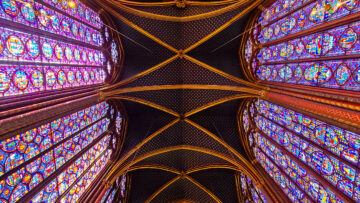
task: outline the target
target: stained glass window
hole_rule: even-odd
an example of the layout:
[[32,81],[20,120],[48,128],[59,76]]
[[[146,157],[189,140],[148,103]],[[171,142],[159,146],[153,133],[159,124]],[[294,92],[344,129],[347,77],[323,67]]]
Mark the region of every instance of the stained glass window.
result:
[[[248,62],[253,54],[254,61],[250,63],[257,78],[264,81],[296,84],[301,85],[316,86],[356,91],[360,90],[360,62],[357,55],[360,48],[358,37],[360,33],[359,29],[360,21],[350,21],[342,20],[360,11],[360,7],[359,1],[353,0],[319,0],[315,1],[303,0],[278,0],[264,11],[254,26],[253,37],[255,41],[253,44],[249,38],[245,51],[245,58]],[[261,47],[258,52],[251,52],[253,46]],[[256,30],[261,27],[259,31]]]
[[123,175],[121,178],[120,187],[120,191],[121,197],[124,197],[125,196],[126,184],[126,179],[127,181],[126,175]]
[[240,174],[240,184],[242,197],[244,198],[243,201],[247,203],[255,202],[256,203],[264,203],[268,202],[266,198],[261,191],[256,186],[251,180],[251,179],[243,174]]
[[114,40],[113,42],[112,40],[111,45],[111,53],[112,59],[114,63],[117,63],[119,55],[119,53],[117,49],[117,46]]
[[110,74],[112,69],[112,67],[109,61],[107,64],[107,68],[108,74]]
[[103,83],[106,77],[105,70],[105,58],[103,54],[102,47],[104,41],[101,33],[104,26],[99,17],[94,11],[90,10],[78,1],[75,1],[75,7],[70,7],[67,1],[56,1],[48,0],[39,2],[35,2],[30,0],[19,1],[15,0],[4,0],[0,2],[0,19],[8,24],[0,24],[0,97],[10,96],[35,92],[97,84]]
[[112,203],[114,199],[116,192],[116,190],[113,190],[110,194],[106,201],[106,203]]
[[122,120],[120,112],[118,112],[116,116],[115,124],[116,128],[116,132],[119,134],[120,133],[121,125]]
[[243,115],[242,120],[244,124],[244,129],[246,133],[249,129],[249,122],[248,111],[246,108],[243,113]]
[[109,41],[110,36],[107,26],[105,29],[105,40],[108,41]]
[[[256,123],[256,129],[252,129],[249,135],[249,145],[253,150],[254,154],[263,167],[275,181],[284,191],[292,201],[298,201],[305,198],[315,201],[333,201],[342,202],[340,197],[336,196],[339,192],[343,193],[356,201],[360,201],[360,177],[359,164],[360,135],[302,114],[268,102],[263,100],[258,100],[253,103],[254,113],[254,123]],[[326,187],[324,183],[333,185],[335,187]]]
[[[0,168],[1,172],[0,179],[0,197],[2,200],[12,202],[20,200],[25,195],[39,186],[42,181],[50,182],[45,188],[33,198],[33,202],[38,202],[45,199],[48,202],[52,202],[68,193],[70,188],[76,188],[81,182],[79,178],[83,178],[86,183],[83,187],[89,183],[103,167],[111,154],[108,148],[110,136],[105,133],[110,122],[107,112],[108,112],[109,105],[103,102],[81,110],[26,131],[0,142]],[[58,177],[54,176],[55,171],[63,171]],[[87,173],[92,175],[87,179]],[[68,167],[66,163],[71,163]],[[81,196],[81,191],[77,194]]]
[[112,203],[114,200],[115,196],[119,191],[120,195],[120,201],[121,203],[124,197],[125,197],[126,183],[126,175],[122,175],[121,177],[118,177],[112,187],[108,189],[104,196],[102,197],[101,202],[102,203]]
[[108,189],[104,196],[102,198],[100,202],[103,203],[112,203],[114,199],[115,195],[117,191],[117,188],[115,183],[110,189]]
[[[32,99],[39,95],[56,94],[57,90],[65,89],[66,94],[71,95],[66,91],[73,91],[85,86],[100,87],[108,76],[106,64],[112,61],[110,57],[104,55],[104,38],[111,40],[110,36],[98,14],[77,0],[73,1],[44,0],[40,1],[28,0],[0,0],[0,99],[9,99],[16,95],[28,94],[26,98]],[[113,140],[108,130],[116,118],[114,111],[106,102],[96,104],[84,106],[68,113],[62,112],[63,117],[51,118],[30,128],[14,131],[18,134],[8,136],[0,141],[0,202],[77,202],[107,164],[113,151]],[[40,94],[29,93],[44,92]]]

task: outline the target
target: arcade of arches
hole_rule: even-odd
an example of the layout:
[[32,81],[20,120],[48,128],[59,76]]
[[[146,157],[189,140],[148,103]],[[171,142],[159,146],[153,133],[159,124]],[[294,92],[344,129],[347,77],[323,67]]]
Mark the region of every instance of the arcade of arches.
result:
[[227,202],[360,202],[360,40],[360,0],[136,0],[0,0],[0,203],[25,202],[167,202],[172,203]]

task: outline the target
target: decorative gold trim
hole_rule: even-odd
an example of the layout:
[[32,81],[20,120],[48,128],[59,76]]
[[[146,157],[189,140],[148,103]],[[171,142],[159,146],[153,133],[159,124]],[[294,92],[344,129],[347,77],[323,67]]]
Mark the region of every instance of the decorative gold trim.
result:
[[184,59],[185,58],[190,61],[206,69],[224,77],[240,84],[246,85],[251,87],[261,89],[265,89],[265,87],[260,85],[249,82],[231,75],[227,73],[223,72],[200,61],[196,59],[191,57],[188,55],[184,55]]
[[[176,1],[158,2],[139,2],[123,0],[114,0],[124,5],[132,6],[147,7],[157,7],[174,6],[176,3]],[[188,5],[197,6],[216,6],[230,4],[238,2],[238,0],[223,0],[221,1],[210,2],[194,1],[186,1],[187,6]]]
[[184,177],[195,185],[206,193],[215,200],[215,201],[221,203],[219,202],[223,202],[209,190],[205,187],[190,177],[186,175]]
[[[255,170],[252,165],[252,164],[247,161],[239,152],[234,149],[224,141],[219,138],[215,135],[206,129],[192,121],[186,118],[183,120],[193,126],[199,130],[203,132],[223,146],[238,158],[241,162],[243,164],[249,169],[249,171],[243,171],[243,173],[250,177],[254,182],[258,182],[259,181],[263,182],[262,178],[257,174],[250,174],[250,171],[254,172]],[[238,164],[233,164],[236,165]]]
[[[115,168],[119,167],[120,166],[132,155],[145,144],[155,137],[157,136],[175,124],[181,120],[178,118],[166,125],[161,128],[148,137],[146,138],[131,150],[124,156],[118,161],[114,167]],[[113,173],[114,171],[114,169],[113,168],[109,174]]]
[[106,98],[106,97],[110,97],[118,94],[134,92],[148,91],[167,90],[183,89],[202,90],[215,90],[234,91],[248,93],[256,95],[261,95],[261,91],[254,89],[246,87],[237,86],[217,85],[211,85],[191,84],[178,84],[174,85],[165,85],[143,86],[139,86],[126,88],[118,89],[111,91],[103,92],[102,96]]
[[266,9],[263,5],[259,5],[258,7],[260,11],[264,11]]
[[97,1],[97,3],[101,6],[107,11],[113,15],[117,18],[125,23],[134,29],[138,31],[144,35],[148,37],[159,44],[176,53],[179,51],[170,45],[164,42],[158,38],[141,28],[135,24],[124,17],[119,13],[114,10],[105,4],[101,1]]
[[180,174],[179,176],[176,177],[168,182],[159,189],[148,198],[145,202],[148,203],[151,201],[159,194],[168,187],[175,182],[181,178]]
[[107,87],[101,89],[101,91],[105,91],[109,89],[114,89],[121,86],[129,83],[135,80],[153,72],[170,63],[175,60],[180,56],[178,54],[174,56],[152,67],[142,72],[131,77],[121,81],[115,84],[107,86]]
[[126,5],[133,6],[150,7],[158,7],[171,6],[175,5],[175,1],[158,2],[140,2],[133,1],[121,0],[112,0],[121,4]]
[[[166,165],[153,164],[149,163],[151,164],[136,164],[132,166],[128,169],[128,172],[137,170],[148,169],[153,169],[165,171],[173,173],[178,175],[182,174],[182,172]],[[189,174],[200,171],[205,170],[222,168],[220,169],[227,169],[231,170],[238,171],[240,172],[239,168],[234,165],[228,164],[210,164],[208,165],[204,165],[197,167],[195,167],[184,172],[184,174]]]
[[[124,158],[121,159],[111,171],[111,173],[107,176],[106,180],[107,180],[113,183],[116,179],[116,178],[120,176],[129,168],[133,165],[147,158],[161,154],[173,151],[182,150],[196,151],[197,152],[203,153],[217,157],[226,161],[238,167],[241,172],[242,172],[251,178],[254,182],[259,182],[254,178],[254,174],[249,173],[249,171],[253,171],[251,165],[249,170],[247,167],[247,164],[240,163],[227,156],[216,151],[210,150],[210,149],[193,146],[185,145],[177,145],[179,146],[174,146],[158,149],[147,153],[141,156],[134,160],[130,160],[130,163],[128,163],[121,167],[125,160],[129,157],[128,155]],[[121,168],[119,171],[120,166]]]
[[220,104],[233,100],[245,98],[254,97],[253,95],[246,95],[240,94],[242,95],[236,95],[227,97],[217,100],[213,102],[208,103],[204,105],[190,111],[184,114],[186,115],[183,116],[188,117],[206,109],[210,108],[219,104]]
[[209,190],[205,187],[190,177],[186,175],[179,175],[168,182],[159,189],[148,198],[145,202],[147,203],[151,202],[154,198],[171,185],[177,181],[181,178],[187,179],[189,181],[197,187],[203,191],[213,199],[217,202],[221,202],[222,201]]
[[[242,71],[244,75],[248,80],[252,82],[257,81],[257,79],[254,75],[252,69],[252,63],[254,59],[256,52],[256,48],[255,48],[257,45],[253,35],[253,30],[256,28],[255,23],[259,17],[259,15],[262,13],[258,11],[255,11],[250,17],[244,29],[247,31],[244,34],[241,38],[238,54],[239,54],[239,58]],[[247,45],[247,41],[249,40],[249,38],[252,44],[252,54],[248,62],[245,57],[245,50]]]
[[246,8],[233,18],[224,24],[213,32],[203,38],[197,42],[186,49],[185,48],[184,53],[187,53],[200,45],[220,32],[238,20],[251,11],[263,1],[261,0],[257,0]]
[[172,110],[157,104],[150,102],[146,100],[144,100],[137,98],[125,96],[117,95],[114,96],[106,98],[108,100],[115,99],[126,100],[135,102],[143,104],[151,107],[165,112],[177,117],[178,117],[182,116],[178,113]]
[[224,169],[228,169],[236,171],[242,171],[239,168],[233,165],[227,164],[211,164],[209,165],[205,165],[197,167],[190,169],[185,172],[186,174],[190,174],[196,172],[204,170],[220,168]]
[[169,167],[165,165],[153,164],[141,164],[137,165],[133,165],[131,168],[130,167],[128,171],[131,171],[145,169],[153,169],[165,171],[180,175],[181,173],[181,172],[175,169]]
[[224,0],[220,1],[210,1],[206,2],[200,1],[186,1],[187,6],[188,5],[197,6],[216,6],[230,4],[238,2],[238,0]]
[[242,189],[240,182],[240,176],[239,174],[241,173],[236,173],[234,174],[235,184],[236,192],[238,200],[238,202],[244,202],[244,197],[241,191],[241,187]]
[[[114,7],[125,12],[142,17],[150,19],[157,20],[175,22],[186,22],[199,20],[214,17],[222,14],[236,9],[245,5],[249,3],[249,1],[245,0],[238,0],[237,3],[232,4],[223,8],[217,9],[217,10],[199,14],[191,16],[185,16],[185,17],[162,15],[144,11],[136,9],[126,6],[123,4],[112,1],[107,0],[107,3],[111,5],[111,7]],[[182,8],[187,5],[182,2],[176,1],[176,5],[181,7]],[[110,12],[109,8],[105,9]],[[110,9],[113,10],[112,8]]]

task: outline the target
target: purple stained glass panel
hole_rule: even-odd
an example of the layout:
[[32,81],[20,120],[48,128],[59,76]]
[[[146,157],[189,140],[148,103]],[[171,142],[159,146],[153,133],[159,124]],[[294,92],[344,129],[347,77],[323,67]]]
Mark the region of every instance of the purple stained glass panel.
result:
[[[291,177],[294,177],[294,181],[305,191],[303,185],[305,181],[298,178],[306,175],[306,170],[302,169],[298,166],[293,168],[297,164],[295,160],[291,160],[279,149],[271,142],[277,142],[285,150],[297,157],[299,161],[307,165],[329,182],[349,196],[356,200],[357,198],[353,188],[359,187],[359,182],[354,181],[359,175],[358,165],[359,159],[359,148],[357,143],[360,139],[359,135],[325,123],[263,100],[258,100],[255,104],[257,112],[254,121],[263,134],[259,133],[250,134],[249,140],[255,140],[262,152],[271,159]],[[307,193],[315,200],[321,197],[322,193],[326,194],[331,199],[336,198],[331,190],[327,188],[321,189],[321,185],[313,181],[308,183],[314,187]],[[298,173],[298,177],[289,170],[289,165]],[[265,134],[268,138],[264,138]]]
[[[105,151],[109,141],[109,136],[106,136],[86,152],[79,158],[74,162],[62,173],[51,183],[42,190],[38,195],[33,198],[31,202],[45,201],[50,202],[56,202],[57,198],[69,190],[71,185],[75,184],[74,187],[76,187],[78,179],[83,173],[87,173],[86,171],[94,162],[99,156],[99,160],[104,160],[104,158],[100,157],[101,153]],[[105,154],[107,160],[111,154],[110,150],[109,149]],[[47,200],[47,198],[53,194],[53,198]],[[96,161],[95,166],[97,162]],[[106,163],[101,163],[104,164]]]
[[[24,66],[0,65],[0,97],[17,95],[21,94],[25,94],[35,92],[58,89],[70,87],[75,87],[84,85],[97,84],[104,82],[106,75],[103,68],[67,67],[43,66]],[[60,85],[57,72],[61,71],[65,74],[64,83]],[[92,72],[95,77],[85,77]]]
[[103,168],[109,159],[111,154],[111,150],[107,150],[96,162],[84,175],[79,181],[78,179],[75,185],[74,185],[61,201],[62,202],[70,202],[77,201],[80,196],[84,193],[87,188],[96,177],[98,174]]

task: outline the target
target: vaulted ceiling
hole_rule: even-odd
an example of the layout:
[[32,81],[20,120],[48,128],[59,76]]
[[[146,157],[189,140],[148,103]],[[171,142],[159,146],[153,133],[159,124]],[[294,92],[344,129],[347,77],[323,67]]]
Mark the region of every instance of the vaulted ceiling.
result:
[[238,55],[240,42],[239,34],[243,32],[249,14],[261,1],[234,0],[190,2],[162,2],[158,4],[106,0],[96,3],[111,14],[121,37],[124,54],[122,72],[117,82],[111,85],[102,92],[102,96],[107,99],[116,99],[122,102],[127,112],[128,124],[121,158],[108,177],[111,181],[125,172],[131,174],[131,188],[129,202],[169,202],[181,200],[189,200],[197,202],[238,202],[234,172],[240,171],[256,179],[255,175],[251,173],[252,168],[243,151],[240,141],[237,120],[239,105],[244,99],[256,96],[262,92],[256,86],[244,80]]

